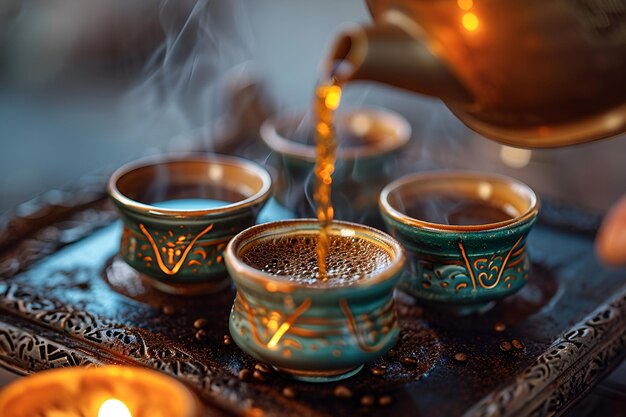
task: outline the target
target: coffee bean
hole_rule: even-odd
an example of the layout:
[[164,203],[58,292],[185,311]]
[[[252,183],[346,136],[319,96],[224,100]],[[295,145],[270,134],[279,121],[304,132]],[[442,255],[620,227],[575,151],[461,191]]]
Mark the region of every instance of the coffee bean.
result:
[[519,340],[517,339],[513,339],[511,342],[512,346],[516,349],[521,350],[525,349],[525,345]]
[[245,381],[249,380],[250,376],[251,373],[249,369],[243,368],[245,369],[240,370],[238,376],[240,380]]
[[260,372],[265,374],[269,374],[272,373],[272,368],[266,364],[262,363],[256,363],[254,369]]
[[258,380],[261,381],[266,381],[267,377],[266,374],[257,370],[256,369],[253,373],[253,378]]
[[454,355],[454,359],[458,362],[466,362],[467,360],[467,355],[464,353],[459,352]]
[[173,306],[169,305],[166,305],[162,307],[162,312],[166,315],[171,315],[175,313],[175,309]]
[[386,368],[382,366],[378,366],[371,368],[370,371],[373,375],[377,376],[381,376],[385,374],[386,372]]
[[506,341],[502,341],[499,346],[502,351],[506,352],[510,350],[511,350],[512,346],[510,342]]
[[384,406],[386,406],[392,403],[393,400],[391,396],[385,395],[383,396],[381,396],[378,401],[379,405]]
[[405,356],[400,358],[400,362],[405,365],[409,365],[413,366],[417,364],[417,359],[413,357]]
[[195,334],[195,338],[198,340],[202,340],[206,338],[207,334],[206,330],[202,329],[198,329]]
[[285,387],[282,391],[283,396],[287,397],[288,398],[295,398],[295,392],[293,388],[289,387]]
[[228,335],[224,335],[223,339],[223,343],[226,345],[229,345],[233,343],[232,338]]
[[495,331],[500,333],[505,331],[506,329],[506,324],[502,322],[497,322],[496,324],[495,322],[494,329]]
[[203,328],[207,327],[208,323],[208,321],[207,320],[203,318],[199,318],[194,321],[193,326],[197,329]]
[[368,407],[372,405],[376,402],[376,400],[373,395],[363,395],[365,396],[361,397],[361,405]]
[[387,352],[386,356],[390,358],[394,358],[397,357],[398,353],[395,349],[391,349]]
[[347,399],[352,397],[352,391],[347,387],[343,385],[340,385],[335,388],[333,393],[335,397],[340,398]]
[[361,398],[360,403],[365,406],[370,406],[374,404],[375,402],[375,398],[371,395],[366,395]]

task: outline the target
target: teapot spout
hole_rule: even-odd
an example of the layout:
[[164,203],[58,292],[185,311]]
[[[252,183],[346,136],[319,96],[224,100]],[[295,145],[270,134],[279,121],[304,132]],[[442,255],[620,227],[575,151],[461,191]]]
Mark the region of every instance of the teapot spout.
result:
[[393,23],[383,23],[378,25],[367,27],[358,26],[349,29],[340,34],[331,48],[331,52],[326,63],[326,71],[340,83],[359,80],[374,81],[432,96],[438,97],[446,101],[467,102],[473,101],[472,95],[452,72],[446,63],[429,50],[425,42],[419,40],[401,27]]

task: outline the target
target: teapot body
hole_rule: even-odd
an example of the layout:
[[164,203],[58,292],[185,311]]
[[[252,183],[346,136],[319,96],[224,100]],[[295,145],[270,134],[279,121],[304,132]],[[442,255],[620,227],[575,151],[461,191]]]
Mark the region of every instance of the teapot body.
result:
[[[462,101],[446,97],[445,86],[430,85],[423,88],[427,93],[441,97],[451,110],[467,125],[482,134],[515,146],[544,147],[561,146],[615,135],[626,130],[626,0],[367,0],[375,25],[394,25],[400,27],[439,60],[469,93],[470,99]],[[389,67],[391,73],[398,68]],[[421,83],[416,78],[413,85]],[[411,85],[411,90],[421,90]]]

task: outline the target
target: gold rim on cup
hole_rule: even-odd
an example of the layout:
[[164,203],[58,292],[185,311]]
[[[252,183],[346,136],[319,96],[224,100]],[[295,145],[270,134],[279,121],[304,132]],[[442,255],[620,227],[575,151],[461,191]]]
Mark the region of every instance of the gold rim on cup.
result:
[[[174,216],[197,217],[225,212],[235,209],[248,207],[269,196],[271,189],[271,178],[268,172],[255,163],[246,159],[218,154],[203,155],[199,154],[175,154],[173,155],[161,155],[149,157],[128,163],[115,171],[108,182],[108,189],[110,196],[120,204],[137,212],[160,216]],[[216,208],[197,210],[168,209],[141,202],[128,196],[129,192],[120,190],[129,187],[136,187],[140,185],[137,180],[154,174],[159,167],[166,166],[174,167],[179,166],[183,169],[175,175],[187,178],[191,165],[195,165],[194,170],[194,176],[208,176],[210,180],[212,175],[210,167],[208,172],[197,169],[211,162],[217,162],[226,172],[219,175],[232,180],[240,178],[241,172],[245,172],[244,180],[255,183],[257,190],[250,196],[242,200]],[[135,175],[140,178],[128,178]],[[242,180],[241,184],[250,184]]]
[[[375,156],[393,152],[404,146],[411,137],[411,126],[405,118],[396,113],[385,110],[363,108],[365,109],[351,110],[338,114],[337,124],[349,125],[353,123],[357,123],[361,120],[366,123],[376,123],[380,129],[384,130],[385,134],[377,135],[376,140],[356,146],[338,147],[338,159],[347,160],[353,160]],[[275,115],[266,120],[262,125],[260,131],[262,140],[273,150],[289,157],[315,163],[316,158],[316,151],[314,143],[309,145],[295,141],[280,133],[280,129],[292,122],[301,120],[305,113],[291,113],[293,114]],[[354,131],[354,135],[358,136],[360,132]]]
[[[539,200],[533,190],[522,182],[506,176],[472,171],[434,171],[414,173],[400,178],[387,185],[381,192],[378,204],[385,213],[399,222],[419,228],[439,231],[460,232],[481,231],[498,229],[527,221],[535,217],[538,213],[540,206]],[[509,213],[514,210],[518,214],[504,221],[475,225],[451,225],[430,222],[408,216],[395,207],[394,200],[404,200],[419,192],[430,192],[439,193],[443,191],[448,192],[456,192],[463,197],[477,198],[483,201],[489,201],[495,198],[500,201],[499,206]],[[419,188],[414,185],[419,183]]]
[[[232,239],[226,247],[225,254],[230,266],[240,276],[248,280],[264,286],[269,292],[290,292],[297,288],[303,288],[309,291],[318,291],[323,292],[329,289],[338,287],[330,283],[318,282],[311,284],[295,283],[285,276],[266,273],[243,262],[238,255],[247,245],[271,236],[304,235],[315,237],[319,236],[319,221],[315,219],[292,219],[256,225],[241,232]],[[394,238],[379,230],[368,226],[355,223],[335,220],[332,224],[332,234],[343,236],[352,236],[369,241],[376,240],[376,244],[385,248],[391,259],[390,265],[384,271],[377,274],[374,278],[357,281],[346,286],[352,288],[362,288],[377,284],[386,280],[399,273],[403,267],[405,260],[404,249]],[[286,235],[280,231],[287,231]]]

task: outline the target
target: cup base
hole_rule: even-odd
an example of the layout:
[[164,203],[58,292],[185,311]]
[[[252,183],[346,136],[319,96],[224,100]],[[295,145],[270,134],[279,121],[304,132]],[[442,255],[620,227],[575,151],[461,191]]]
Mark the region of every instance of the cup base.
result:
[[148,277],[146,277],[154,288],[162,292],[174,295],[191,296],[215,293],[223,290],[229,286],[230,280],[226,277],[218,281],[214,281],[205,283],[192,283],[170,284]]
[[496,302],[494,301],[488,301],[488,302],[472,304],[449,305],[437,304],[428,304],[428,306],[434,309],[459,316],[477,315],[485,313],[495,306]]
[[[228,287],[231,281],[226,274],[223,279],[199,283],[165,283],[149,276],[136,270],[129,265],[117,254],[109,262],[104,271],[104,277],[108,283],[118,291],[133,298],[137,298],[138,293],[145,293],[145,287],[148,286],[159,292],[173,295],[193,296],[209,294],[218,292]],[[125,283],[123,285],[119,284],[121,280]]]
[[338,381],[352,377],[362,370],[363,365],[360,365],[354,368],[350,368],[331,371],[306,371],[284,368],[274,367],[277,371],[289,378],[303,382],[318,383],[324,383]]

